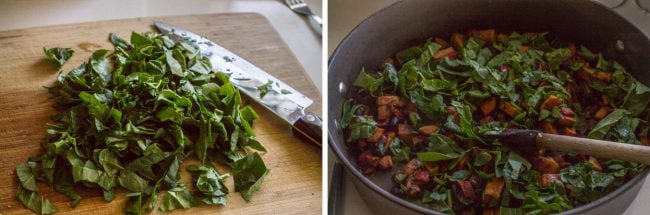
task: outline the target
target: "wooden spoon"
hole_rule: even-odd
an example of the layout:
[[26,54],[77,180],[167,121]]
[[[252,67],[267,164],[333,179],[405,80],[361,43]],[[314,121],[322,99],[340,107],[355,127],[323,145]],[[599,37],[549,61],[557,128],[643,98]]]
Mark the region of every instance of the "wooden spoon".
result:
[[636,162],[650,165],[650,147],[640,145],[628,144],[616,142],[575,137],[544,133],[535,130],[513,129],[506,129],[500,134],[491,136],[517,150],[521,150],[525,152],[531,152],[539,148],[543,148],[551,150],[587,155],[602,158],[618,159],[619,160]]

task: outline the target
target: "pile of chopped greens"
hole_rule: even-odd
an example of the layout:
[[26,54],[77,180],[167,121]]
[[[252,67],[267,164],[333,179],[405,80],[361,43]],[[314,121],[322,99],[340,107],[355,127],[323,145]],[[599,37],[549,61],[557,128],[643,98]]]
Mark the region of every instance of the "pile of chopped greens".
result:
[[[51,214],[59,211],[49,200],[39,195],[36,181],[45,182],[56,191],[70,198],[72,207],[79,205],[83,197],[75,191],[81,187],[91,188],[102,192],[104,200],[112,202],[119,187],[128,192],[129,202],[124,211],[128,214],[142,214],[150,211],[157,205],[159,192],[165,193],[158,208],[162,212],[202,205],[226,205],[228,190],[223,181],[231,174],[218,171],[214,164],[228,165],[235,182],[235,189],[246,201],[259,189],[268,170],[258,153],[267,151],[256,139],[252,129],[253,122],[258,116],[250,106],[242,107],[239,91],[229,83],[229,74],[213,71],[208,57],[201,55],[196,47],[184,42],[175,42],[157,33],[132,33],[128,43],[113,33],[109,38],[115,47],[114,51],[96,50],[87,62],[67,73],[58,76],[56,84],[48,89],[59,113],[52,116],[43,146],[45,152],[16,167],[19,184],[17,198],[28,208],[39,214]],[[70,48],[43,49],[47,56],[60,67],[73,53]],[[191,165],[186,169],[192,174],[192,185],[179,183],[181,162],[195,155],[201,164]]]
[[556,40],[548,40],[546,33],[504,34],[491,29],[471,31],[467,34],[453,33],[449,40],[438,38],[429,39],[426,43],[408,48],[393,55],[374,71],[362,70],[355,81],[351,96],[344,104],[340,121],[351,152],[357,160],[361,172],[368,174],[378,171],[394,172],[392,193],[439,212],[465,214],[545,214],[561,212],[593,201],[616,189],[645,169],[644,165],[635,163],[540,149],[533,152],[525,152],[484,137],[510,128],[533,129],[549,133],[608,140],[631,144],[650,145],[648,121],[650,117],[647,107],[650,100],[650,88],[634,79],[620,64],[584,47]]

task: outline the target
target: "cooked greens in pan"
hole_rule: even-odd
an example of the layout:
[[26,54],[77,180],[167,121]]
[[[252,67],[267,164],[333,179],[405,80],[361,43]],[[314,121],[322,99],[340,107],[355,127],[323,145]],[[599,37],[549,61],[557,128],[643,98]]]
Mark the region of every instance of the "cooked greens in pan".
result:
[[355,157],[361,172],[368,174],[378,171],[393,171],[393,194],[440,212],[460,214],[546,214],[564,211],[590,202],[609,193],[643,171],[645,166],[641,164],[541,149],[530,152],[523,152],[486,137],[509,128],[535,129],[548,133],[608,140],[629,144],[650,145],[647,106],[650,101],[650,88],[636,80],[618,63],[577,44],[551,39],[547,33],[499,33],[492,29],[470,31],[466,34],[454,33],[448,39],[432,38],[425,43],[402,50],[390,56],[376,69],[361,69],[349,98],[344,104],[340,122],[351,153]]

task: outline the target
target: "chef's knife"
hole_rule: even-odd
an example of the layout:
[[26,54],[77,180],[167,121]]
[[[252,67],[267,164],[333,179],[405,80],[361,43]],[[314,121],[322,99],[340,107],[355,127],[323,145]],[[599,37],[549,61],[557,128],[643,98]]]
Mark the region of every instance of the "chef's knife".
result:
[[[154,25],[162,34],[166,35],[172,40],[186,43],[195,46],[200,49],[201,53],[209,58],[214,71],[229,73],[231,83],[236,86],[243,93],[269,110],[274,113],[292,126],[292,131],[294,135],[320,148],[322,147],[321,139],[322,135],[322,122],[319,116],[311,112],[305,113],[305,108],[311,105],[313,101],[288,85],[230,51],[207,39],[194,33],[166,23],[154,21]],[[261,87],[269,90],[263,97]]]

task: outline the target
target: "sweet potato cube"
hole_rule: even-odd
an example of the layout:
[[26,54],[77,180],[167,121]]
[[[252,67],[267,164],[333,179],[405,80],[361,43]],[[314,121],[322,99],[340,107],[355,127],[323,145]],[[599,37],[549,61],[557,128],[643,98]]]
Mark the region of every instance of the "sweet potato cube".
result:
[[574,116],[575,114],[575,112],[570,108],[566,107],[562,107],[560,110],[561,114],[568,116]]
[[449,47],[449,43],[444,40],[444,39],[437,37],[434,40],[434,42],[440,45],[442,49]]
[[520,53],[524,53],[528,52],[529,48],[529,46],[521,46],[519,50]]
[[415,171],[416,170],[420,168],[420,163],[418,159],[414,158],[415,159],[410,160],[407,164],[403,166],[402,171],[404,174],[409,175]]
[[392,157],[388,155],[384,155],[378,162],[378,165],[380,169],[387,169],[393,166]]
[[389,107],[388,105],[382,105],[377,107],[377,120],[380,121],[386,120],[390,118],[392,116],[392,112]]
[[534,162],[533,166],[539,171],[543,174],[558,174],[560,169],[558,164],[553,158],[544,156],[538,156],[534,158]]
[[575,124],[576,123],[576,119],[573,117],[566,116],[564,115],[560,115],[560,119],[559,117],[558,122],[560,125],[567,126],[571,126]]
[[565,127],[561,130],[563,131],[563,135],[570,136],[576,136],[577,134],[575,128]]
[[560,175],[558,174],[542,174],[539,179],[539,182],[542,187],[545,187],[550,185],[556,181],[560,181]]
[[503,178],[490,178],[487,183],[483,194],[483,203],[488,204],[499,201],[501,197],[503,188],[504,188],[505,182]]
[[505,42],[508,38],[508,36],[506,34],[500,33],[497,36],[497,41],[500,42]]
[[499,108],[503,111],[508,115],[511,117],[512,117],[516,116],[519,112],[519,111],[512,103],[505,101],[507,102],[501,102]]
[[602,167],[598,160],[595,157],[589,156],[588,162],[592,164],[593,169],[597,171],[602,172]]
[[544,122],[543,125],[543,130],[545,133],[554,134],[558,134],[558,131],[553,124],[548,122]]
[[400,97],[398,96],[391,95],[387,95],[385,96],[381,96],[377,97],[376,102],[377,106],[388,105],[395,105],[400,103]]
[[451,37],[451,43],[453,47],[460,47],[464,45],[466,39],[464,35],[459,33],[453,33]]
[[429,136],[434,133],[438,131],[439,129],[439,127],[435,125],[427,125],[420,127],[418,130],[420,133],[424,135]]
[[408,144],[412,144],[413,142],[413,138],[414,132],[413,128],[409,125],[405,123],[403,123],[398,125],[398,137],[402,140],[406,142]]
[[470,181],[466,180],[460,180],[456,181],[459,192],[464,198],[470,200],[474,200],[476,199],[476,195]]
[[611,78],[610,74],[602,71],[598,71],[593,74],[593,77],[599,80],[606,82],[610,82]]
[[500,215],[500,208],[498,207],[494,208],[487,208],[483,209],[482,215]]
[[384,129],[376,126],[375,131],[372,136],[371,136],[366,140],[369,142],[376,142],[380,140],[384,133]]
[[497,37],[495,29],[487,29],[485,30],[480,30],[472,31],[472,36],[473,36],[481,40],[488,42],[492,42],[496,41]]
[[561,104],[562,102],[562,100],[558,97],[554,95],[549,95],[541,105],[540,108],[541,109],[549,110],[556,106]]
[[642,145],[649,146],[650,146],[650,138],[647,136],[641,136],[639,137],[639,141],[640,141]]
[[433,59],[437,60],[446,57],[453,59],[457,58],[458,54],[454,48],[453,47],[449,47],[438,51],[434,54]]
[[599,120],[607,116],[608,115],[608,111],[607,107],[603,106],[601,106],[596,112],[594,116],[594,118]]
[[498,98],[496,97],[491,97],[489,98],[481,104],[480,108],[483,114],[486,115],[486,116],[491,114],[496,108],[498,102]]

